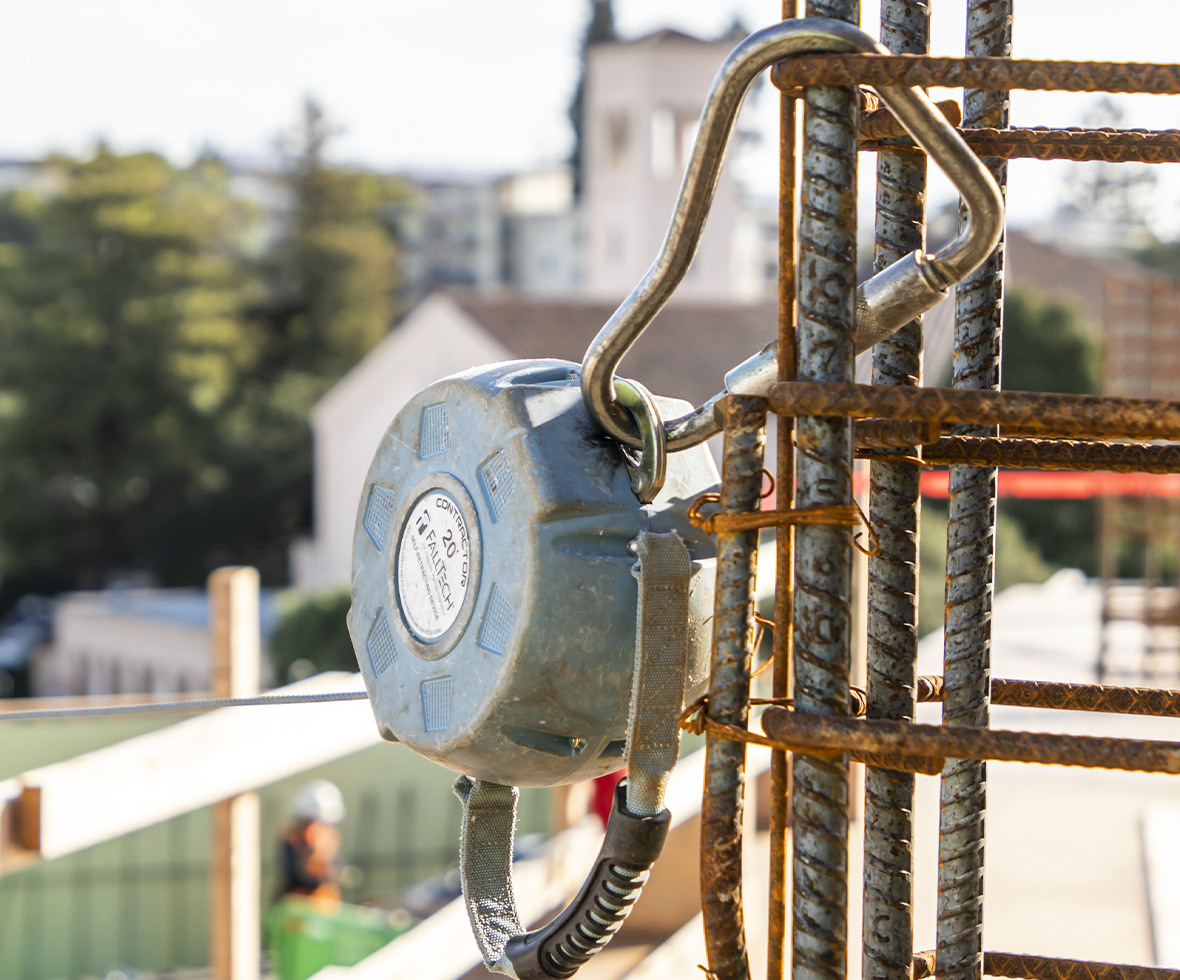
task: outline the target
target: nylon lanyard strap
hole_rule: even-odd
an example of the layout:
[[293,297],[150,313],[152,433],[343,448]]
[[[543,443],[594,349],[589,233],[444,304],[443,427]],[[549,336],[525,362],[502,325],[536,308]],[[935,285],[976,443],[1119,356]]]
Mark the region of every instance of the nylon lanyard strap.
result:
[[[638,581],[636,653],[627,736],[627,810],[636,816],[649,817],[662,813],[664,792],[679,749],[678,717],[683,707],[688,651],[688,604],[691,564],[687,549],[677,534],[640,533],[636,541],[638,560],[633,571]],[[511,867],[518,788],[461,776],[455,782],[455,793],[463,804],[463,823],[460,846],[460,870],[463,892],[473,932],[488,969],[517,977],[516,969],[504,953],[510,939],[523,933],[512,890]]]

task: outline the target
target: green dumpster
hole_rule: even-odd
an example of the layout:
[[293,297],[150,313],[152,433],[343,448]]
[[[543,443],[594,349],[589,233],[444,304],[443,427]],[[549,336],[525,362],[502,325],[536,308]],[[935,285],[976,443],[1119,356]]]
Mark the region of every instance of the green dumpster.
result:
[[410,924],[383,910],[344,904],[329,910],[322,905],[287,897],[271,908],[268,918],[272,973],[279,980],[305,980],[323,967],[331,965],[351,966],[385,945],[408,928]]

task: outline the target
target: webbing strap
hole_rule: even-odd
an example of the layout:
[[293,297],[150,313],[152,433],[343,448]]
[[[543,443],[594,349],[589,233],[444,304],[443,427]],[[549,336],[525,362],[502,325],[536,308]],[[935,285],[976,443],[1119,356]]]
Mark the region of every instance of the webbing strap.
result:
[[[686,547],[676,534],[641,533],[637,540],[638,561],[633,569],[639,584],[636,636],[636,657],[625,753],[628,769],[626,808],[639,817],[660,814],[668,778],[677,758],[679,743],[678,717],[683,705],[688,653],[688,603],[691,563]],[[512,891],[511,867],[518,789],[461,775],[453,786],[464,807],[460,847],[461,886],[475,938],[488,969],[516,977],[516,971],[504,952],[510,938],[523,932]]]
[[662,811],[665,790],[679,750],[679,715],[683,707],[687,668],[689,620],[688,608],[691,561],[686,546],[676,534],[640,533],[637,543],[638,561],[633,571],[639,583],[636,637],[636,652],[626,753],[628,777],[627,806],[631,812],[648,817]]
[[454,785],[455,794],[463,804],[463,818],[460,841],[460,870],[462,890],[475,939],[488,969],[516,976],[511,964],[503,954],[509,938],[523,931],[516,907],[512,886],[511,870],[518,792],[517,788],[460,775]]

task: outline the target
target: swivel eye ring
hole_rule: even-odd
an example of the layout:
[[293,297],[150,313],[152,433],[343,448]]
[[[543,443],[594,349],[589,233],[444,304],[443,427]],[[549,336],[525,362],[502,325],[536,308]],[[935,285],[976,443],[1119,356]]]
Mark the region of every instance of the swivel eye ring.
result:
[[617,403],[634,418],[642,440],[642,449],[635,460],[635,451],[620,443],[627,465],[633,491],[642,504],[649,504],[656,498],[665,483],[667,462],[667,436],[662,418],[650,392],[638,382],[616,377],[612,380]]

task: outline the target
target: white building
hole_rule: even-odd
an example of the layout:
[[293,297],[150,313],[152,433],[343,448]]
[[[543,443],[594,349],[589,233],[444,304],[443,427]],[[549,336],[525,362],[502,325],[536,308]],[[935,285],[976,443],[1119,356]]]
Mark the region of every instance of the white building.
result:
[[[615,309],[615,304],[584,301],[544,301],[509,295],[488,296],[473,292],[443,291],[431,295],[314,406],[311,418],[314,451],[313,538],[295,543],[291,551],[292,581],[301,588],[345,583],[350,575],[354,524],[365,475],[382,434],[405,402],[427,384],[479,364],[525,357],[555,357],[580,362],[588,343]],[[698,405],[723,387],[724,372],[757,351],[776,335],[776,308],[773,304],[701,303],[674,302],[665,308],[623,361],[619,373],[639,380],[656,393],[684,398]]]
[[[708,43],[673,30],[661,30],[633,41],[596,44],[588,49],[585,97],[583,225],[585,233],[583,253],[585,294],[594,298],[626,296],[652,263],[668,227],[683,173],[696,136],[698,119],[712,80],[733,45],[727,40]],[[731,173],[723,170],[699,252],[679,292],[684,297],[718,300],[734,298],[733,242],[739,192]]]
[[[173,694],[210,690],[211,643],[207,593],[193,589],[111,589],[106,591],[69,593],[56,599],[52,645],[36,659],[34,686],[38,695],[150,693]],[[264,590],[260,597],[260,626],[264,638],[273,630],[277,619],[273,590]],[[260,681],[263,688],[271,686],[269,664],[264,656]]]
[[[618,302],[632,290],[656,256],[669,224],[705,99],[716,72],[732,48],[732,39],[705,41],[671,30],[661,30],[636,40],[595,44],[587,52],[584,108],[582,200],[574,202],[570,169],[561,166],[505,177],[405,176],[416,193],[396,217],[402,237],[407,301],[412,305],[438,287],[464,287],[488,293],[506,289],[522,296],[577,297]],[[777,214],[775,204],[746,200],[730,166],[722,172],[698,253],[677,295],[696,300],[754,302],[774,299],[777,279]]]

